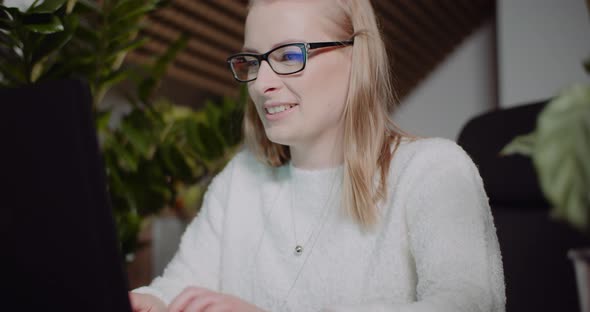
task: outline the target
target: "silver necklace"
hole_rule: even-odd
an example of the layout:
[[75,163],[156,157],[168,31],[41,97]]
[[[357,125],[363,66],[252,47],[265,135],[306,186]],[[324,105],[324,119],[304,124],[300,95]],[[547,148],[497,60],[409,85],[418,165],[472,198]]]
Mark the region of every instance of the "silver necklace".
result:
[[[319,239],[320,235],[326,224],[326,221],[329,219],[330,213],[333,209],[328,209],[332,195],[334,186],[334,182],[335,174],[332,179],[332,183],[330,186],[330,190],[328,194],[328,198],[324,204],[323,210],[324,214],[321,218],[318,218],[318,221],[321,220],[317,229],[317,234],[314,235],[313,230],[310,234],[306,241],[306,246],[310,239],[315,236],[307,253],[303,262],[297,271],[297,273],[283,300],[282,307],[285,307],[297,282],[311,255],[311,252],[314,248]],[[295,239],[295,247],[294,251],[296,256],[302,255],[303,251],[303,246],[297,243],[297,239]],[[291,200],[291,214],[293,217],[293,201]],[[291,199],[292,199],[293,195],[293,188],[291,187]],[[292,181],[294,180],[289,180],[290,186],[293,186]]]
[[295,193],[295,189],[293,186],[293,176],[292,172],[293,168],[291,166],[290,171],[290,178],[289,182],[290,190],[290,212],[292,223],[293,234],[295,242],[295,246],[293,250],[295,256],[300,256],[305,250],[304,246],[307,246],[320,222],[325,222],[325,215],[327,215],[326,210],[330,210],[328,208],[332,195],[334,183],[335,173],[332,177],[332,182],[330,188],[326,201],[323,206],[315,224],[311,227],[309,229],[304,237],[308,237],[302,242],[299,241],[297,233],[296,219],[295,214],[293,210],[293,194]]
[[[309,249],[306,253],[305,258],[298,269],[294,279],[286,293],[281,301],[281,309],[286,306],[291,293],[295,287],[308,260],[310,258],[311,252],[314,248],[330,214],[331,210],[327,208],[333,193],[334,181],[332,181],[328,198],[324,206],[324,214],[321,219],[320,225],[314,240],[312,241]],[[259,239],[252,265],[254,268],[254,289],[258,288],[258,279],[255,277],[258,276],[258,267],[256,264],[267,229],[266,224],[264,224],[263,230]],[[277,201],[284,189],[285,183],[283,183],[280,188],[278,193],[273,201],[274,203],[266,214],[269,221],[274,212]],[[297,243],[296,244],[295,249],[296,255],[301,255],[303,252],[303,246]],[[256,291],[252,295],[255,303],[258,301],[258,292]],[[292,186],[292,176],[291,171],[289,171],[289,184]],[[311,233],[306,241],[305,245],[315,236]],[[292,200],[292,187],[291,188],[291,214],[293,217]],[[300,251],[297,254],[298,246]],[[334,180],[335,176],[331,179]]]

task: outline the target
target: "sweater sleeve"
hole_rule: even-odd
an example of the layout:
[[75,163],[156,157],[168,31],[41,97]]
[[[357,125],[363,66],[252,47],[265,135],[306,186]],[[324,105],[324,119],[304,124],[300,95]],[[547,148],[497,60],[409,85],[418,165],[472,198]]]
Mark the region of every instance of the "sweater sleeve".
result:
[[504,280],[499,247],[490,209],[481,178],[476,167],[464,151],[454,143],[446,143],[428,155],[417,156],[408,169],[412,172],[411,186],[406,203],[406,221],[408,226],[410,250],[415,262],[417,279],[416,294],[416,302],[405,304],[396,304],[384,302],[370,302],[353,306],[332,306],[325,311],[376,311],[423,312],[505,312]]
[[205,194],[202,206],[199,213],[189,225],[183,234],[178,250],[171,261],[166,267],[162,275],[155,278],[149,286],[137,288],[132,292],[154,295],[168,304],[183,290],[189,286],[196,286],[208,288],[214,290],[219,290],[220,249],[224,211],[223,199],[231,174],[231,162],[219,175],[214,178]]

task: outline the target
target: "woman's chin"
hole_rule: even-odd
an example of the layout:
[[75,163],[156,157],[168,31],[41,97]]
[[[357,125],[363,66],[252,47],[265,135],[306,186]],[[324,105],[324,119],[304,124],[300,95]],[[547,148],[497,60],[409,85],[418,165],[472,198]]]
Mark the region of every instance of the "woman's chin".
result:
[[276,144],[285,145],[291,145],[294,140],[294,138],[293,134],[289,133],[285,133],[284,131],[274,131],[279,129],[266,129],[266,135],[268,139],[272,142]]

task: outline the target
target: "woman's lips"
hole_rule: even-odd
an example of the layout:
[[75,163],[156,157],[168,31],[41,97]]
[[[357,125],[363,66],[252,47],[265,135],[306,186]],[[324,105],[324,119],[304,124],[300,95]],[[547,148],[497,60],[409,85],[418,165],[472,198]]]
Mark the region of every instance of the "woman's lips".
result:
[[268,105],[264,107],[266,119],[270,121],[274,121],[279,120],[285,117],[290,113],[296,109],[297,109],[298,105],[299,104],[290,103],[288,104],[287,104]]

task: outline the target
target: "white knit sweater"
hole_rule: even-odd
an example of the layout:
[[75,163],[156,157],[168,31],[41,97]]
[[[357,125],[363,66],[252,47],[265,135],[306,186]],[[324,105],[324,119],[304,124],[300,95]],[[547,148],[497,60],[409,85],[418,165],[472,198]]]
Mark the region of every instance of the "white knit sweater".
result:
[[[200,213],[186,230],[177,253],[161,277],[156,278],[150,286],[140,288],[134,291],[156,295],[168,303],[187,286],[196,285],[235,295],[268,311],[428,311],[447,312],[505,311],[504,281],[500,252],[487,198],[477,169],[465,152],[453,142],[445,139],[423,139],[402,143],[395,154],[390,169],[387,201],[380,206],[380,223],[372,230],[364,233],[339,207],[342,167],[315,171],[302,170],[289,165],[273,169],[256,161],[248,151],[240,152],[213,181],[207,193]],[[305,250],[299,255],[294,254],[295,244],[301,244]]]

